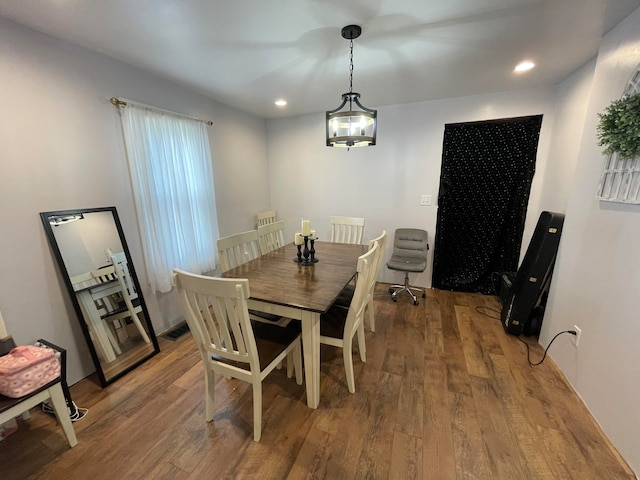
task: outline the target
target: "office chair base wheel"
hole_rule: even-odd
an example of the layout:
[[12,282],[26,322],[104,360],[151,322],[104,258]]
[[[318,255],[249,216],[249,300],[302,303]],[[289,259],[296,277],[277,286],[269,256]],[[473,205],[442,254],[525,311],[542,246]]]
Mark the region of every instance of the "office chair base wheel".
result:
[[[404,292],[408,293],[413,301],[413,305],[419,305],[418,297],[415,295],[419,292],[422,296],[422,298],[427,298],[426,291],[422,288],[414,287],[409,284],[408,274],[406,274],[404,284],[397,284],[393,285],[389,288],[389,292],[391,296],[392,301],[397,302],[397,298],[400,292]],[[413,293],[416,292],[416,294]]]

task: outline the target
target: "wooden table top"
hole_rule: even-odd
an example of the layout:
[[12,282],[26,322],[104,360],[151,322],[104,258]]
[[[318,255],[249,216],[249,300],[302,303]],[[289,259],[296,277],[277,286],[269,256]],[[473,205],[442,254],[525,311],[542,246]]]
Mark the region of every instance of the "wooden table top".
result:
[[302,266],[293,261],[297,254],[297,250],[293,243],[265,255],[222,273],[222,278],[245,278],[249,280],[251,299],[322,313],[325,313],[335,301],[341,291],[356,274],[358,257],[368,250],[368,245],[356,245],[325,242],[315,242],[316,257],[320,261],[312,266]]

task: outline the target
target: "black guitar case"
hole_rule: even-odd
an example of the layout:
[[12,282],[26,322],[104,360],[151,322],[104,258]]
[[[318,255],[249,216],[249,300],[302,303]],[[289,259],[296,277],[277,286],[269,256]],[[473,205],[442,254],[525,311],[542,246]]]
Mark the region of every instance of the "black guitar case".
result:
[[526,253],[503,303],[501,315],[502,324],[508,334],[519,335],[524,331],[528,335],[539,334],[542,318],[562,230],[564,219],[564,214],[542,211]]

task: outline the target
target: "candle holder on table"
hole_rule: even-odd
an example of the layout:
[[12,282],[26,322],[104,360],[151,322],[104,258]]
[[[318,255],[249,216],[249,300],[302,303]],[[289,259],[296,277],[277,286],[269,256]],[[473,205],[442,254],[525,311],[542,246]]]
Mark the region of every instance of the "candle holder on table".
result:
[[304,247],[301,243],[296,245],[297,249],[297,258],[294,259],[294,262],[296,262],[303,266],[310,266],[319,261],[315,256],[315,249],[314,245],[316,237],[302,236],[304,243]]

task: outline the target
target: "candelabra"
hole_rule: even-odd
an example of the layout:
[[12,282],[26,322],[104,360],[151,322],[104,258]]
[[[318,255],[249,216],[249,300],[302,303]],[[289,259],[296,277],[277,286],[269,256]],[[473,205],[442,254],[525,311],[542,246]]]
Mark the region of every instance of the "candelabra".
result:
[[306,236],[302,236],[304,242],[304,246],[301,244],[297,244],[297,257],[293,260],[303,266],[309,266],[314,264],[318,262],[318,260],[315,256],[315,249],[314,245],[315,241],[315,237]]

